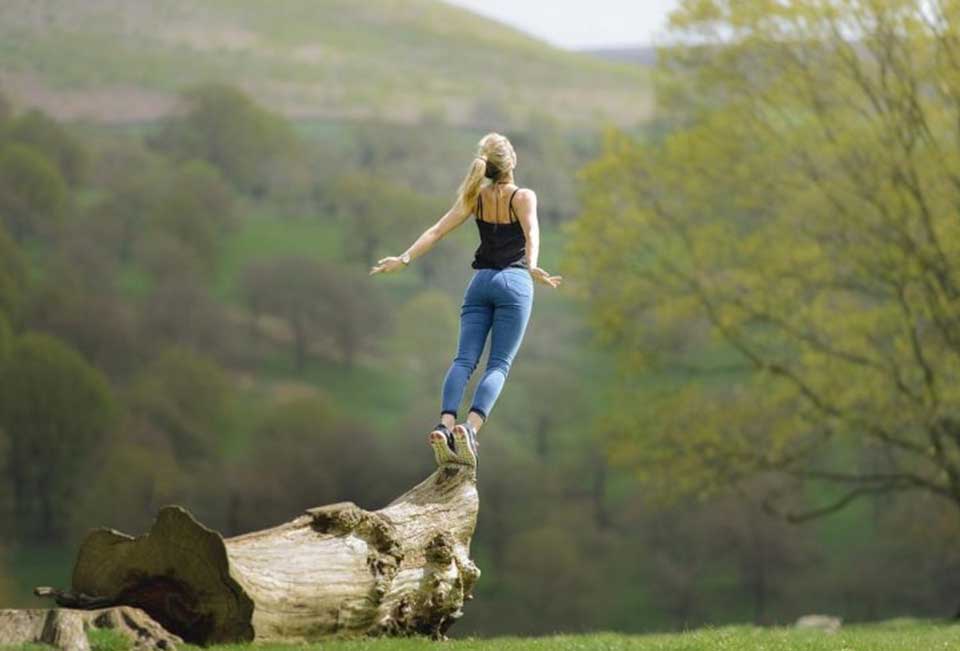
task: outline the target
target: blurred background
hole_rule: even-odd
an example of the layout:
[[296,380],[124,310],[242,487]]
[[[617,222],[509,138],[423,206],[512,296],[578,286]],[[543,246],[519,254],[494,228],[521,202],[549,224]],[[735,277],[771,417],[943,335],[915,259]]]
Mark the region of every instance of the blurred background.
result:
[[425,436],[438,419],[441,382],[456,348],[459,308],[478,237],[469,221],[401,274],[366,276],[377,258],[398,254],[449,208],[481,136],[492,129],[510,136],[518,153],[517,183],[538,192],[542,267],[566,277],[559,291],[538,284],[532,320],[494,417],[482,432],[481,512],[471,551],[484,575],[453,636],[611,629],[635,633],[731,622],[784,623],[811,611],[868,621],[898,615],[949,616],[960,606],[960,425],[958,380],[960,92],[955,6],[948,2],[694,1],[496,2],[421,0],[4,0],[0,13],[0,607],[38,606],[34,585],[68,586],[77,542],[94,526],[142,534],[163,504],[178,503],[225,537],[287,521],[308,507],[345,500],[376,510],[430,473],[435,465]]

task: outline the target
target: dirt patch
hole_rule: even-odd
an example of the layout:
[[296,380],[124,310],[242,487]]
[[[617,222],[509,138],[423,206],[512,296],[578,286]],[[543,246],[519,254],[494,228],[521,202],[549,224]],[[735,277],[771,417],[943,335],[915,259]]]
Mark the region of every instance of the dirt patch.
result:
[[181,26],[172,26],[156,36],[161,40],[176,45],[185,46],[198,51],[216,51],[221,50],[244,51],[262,51],[259,36],[254,32],[237,27],[230,27],[211,30],[199,27]]
[[101,88],[80,90],[51,88],[33,75],[0,71],[0,86],[18,109],[38,108],[59,120],[107,123],[153,121],[171,113],[177,105],[177,99],[175,95],[133,86],[106,86]]

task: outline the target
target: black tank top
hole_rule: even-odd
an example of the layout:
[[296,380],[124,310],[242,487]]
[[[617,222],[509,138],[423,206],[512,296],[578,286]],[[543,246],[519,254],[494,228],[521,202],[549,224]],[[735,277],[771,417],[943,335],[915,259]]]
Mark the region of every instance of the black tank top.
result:
[[481,242],[475,253],[475,257],[471,266],[476,269],[487,268],[501,269],[511,267],[528,268],[525,258],[525,234],[512,206],[513,197],[520,188],[516,188],[511,195],[509,201],[510,223],[488,222],[480,219],[483,211],[482,202],[482,197],[478,195],[477,200],[476,222],[478,227]]

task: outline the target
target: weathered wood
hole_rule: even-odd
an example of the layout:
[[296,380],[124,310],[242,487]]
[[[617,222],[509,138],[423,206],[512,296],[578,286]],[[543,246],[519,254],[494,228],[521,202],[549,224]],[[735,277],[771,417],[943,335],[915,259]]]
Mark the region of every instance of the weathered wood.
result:
[[427,478],[382,509],[370,512],[348,502],[312,508],[288,523],[226,539],[196,521],[188,511],[176,505],[162,508],[148,534],[135,538],[111,529],[93,530],[82,542],[73,572],[72,590],[49,593],[61,605],[81,608],[109,604],[138,606],[170,631],[195,644],[255,641],[302,641],[334,634],[385,635],[425,634],[439,639],[459,617],[481,572],[468,556],[479,507],[475,467],[446,463]]
[[117,607],[89,610],[56,608],[12,610],[0,610],[0,645],[16,645],[32,643],[46,643],[67,651],[89,651],[90,647],[86,632],[92,629],[112,629],[130,639],[136,650],[174,651],[181,639],[165,630],[146,613],[139,609],[128,607]]

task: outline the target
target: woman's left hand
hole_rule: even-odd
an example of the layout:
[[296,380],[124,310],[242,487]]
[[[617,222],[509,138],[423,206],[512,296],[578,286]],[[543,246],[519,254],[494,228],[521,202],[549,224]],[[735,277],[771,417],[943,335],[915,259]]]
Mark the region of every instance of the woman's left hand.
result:
[[562,276],[556,275],[551,276],[547,271],[539,267],[534,267],[529,270],[532,277],[537,281],[555,288],[561,284]]
[[369,276],[382,272],[391,272],[405,267],[406,266],[398,256],[389,256],[379,260],[377,264],[370,268]]

